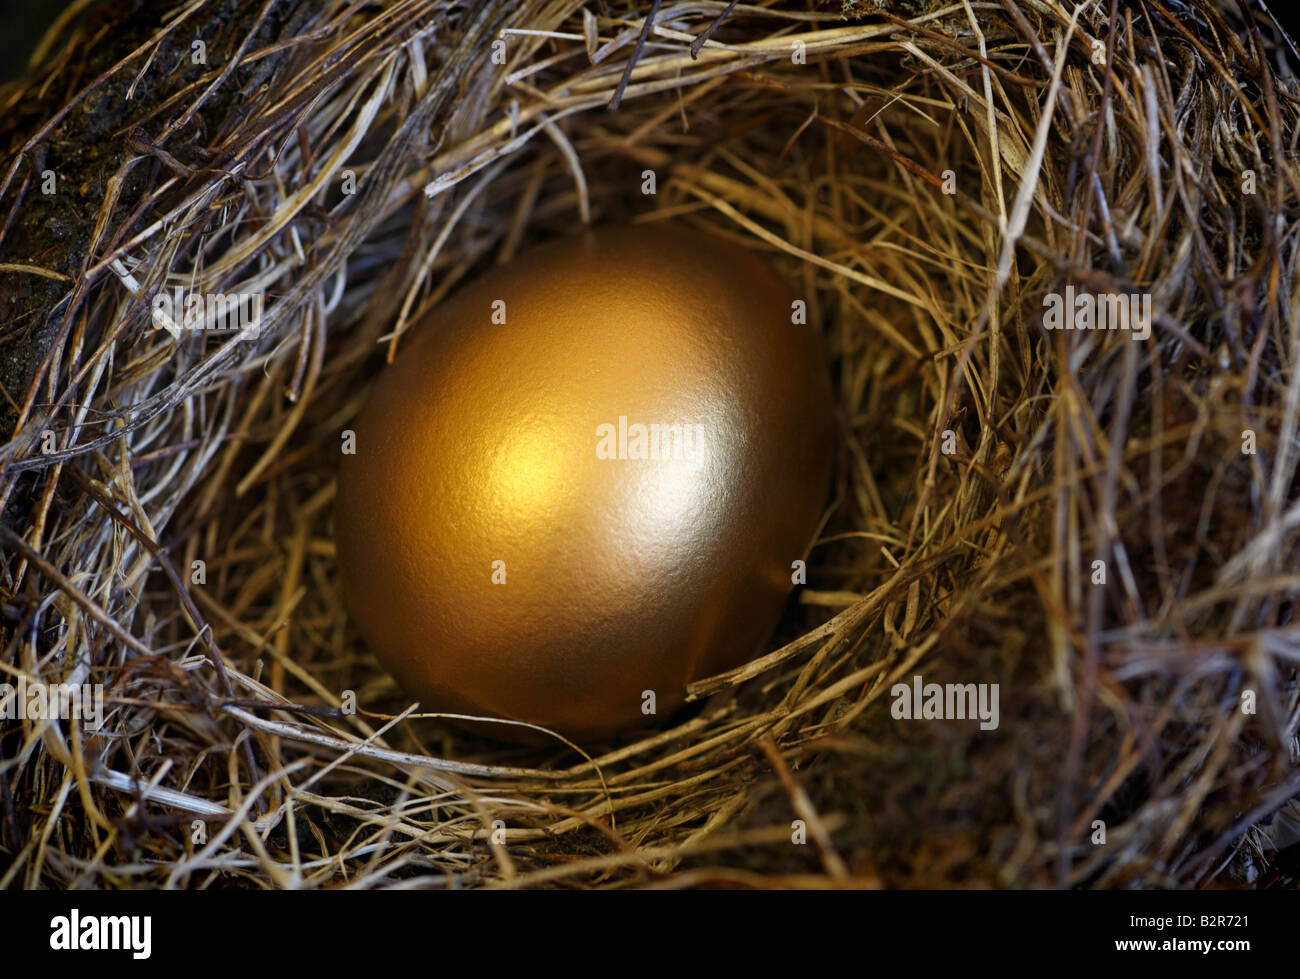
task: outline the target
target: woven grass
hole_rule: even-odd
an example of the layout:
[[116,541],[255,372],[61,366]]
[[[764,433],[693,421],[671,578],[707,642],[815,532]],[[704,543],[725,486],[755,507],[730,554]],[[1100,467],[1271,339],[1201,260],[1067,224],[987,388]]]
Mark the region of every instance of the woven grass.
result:
[[[1300,486],[1298,89],[1282,33],[1254,4],[1103,2],[748,4],[552,0],[234,5],[202,0],[156,15],[76,5],[46,40],[25,79],[0,91],[0,295],[5,411],[0,477],[4,680],[105,683],[105,727],[55,720],[0,720],[0,884],[31,887],[1180,887],[1289,885],[1296,868]],[[473,273],[581,223],[666,220],[703,227],[766,253],[799,288],[828,341],[845,436],[825,529],[768,656],[693,687],[693,702],[649,737],[617,744],[506,746],[414,713],[345,618],[330,522],[341,435],[409,326]],[[198,293],[265,293],[259,339],[155,330],[149,298],[176,285]],[[891,688],[913,678],[1000,685],[1000,725],[894,719]],[[1043,297],[1067,288],[1153,297],[1152,333],[1044,330]]]

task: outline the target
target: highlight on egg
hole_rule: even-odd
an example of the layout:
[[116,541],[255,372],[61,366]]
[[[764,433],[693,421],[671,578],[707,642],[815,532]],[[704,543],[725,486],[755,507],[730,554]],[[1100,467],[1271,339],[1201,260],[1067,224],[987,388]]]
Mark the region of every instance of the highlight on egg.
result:
[[[688,682],[735,667],[763,650],[816,531],[827,498],[835,439],[830,375],[819,337],[787,283],[754,251],[702,231],[658,223],[587,230],[537,247],[466,285],[413,327],[394,363],[381,370],[353,427],[355,449],[341,460],[335,514],[337,550],[347,608],[372,652],[421,709],[525,722],[578,738],[601,738],[663,718],[683,702]],[[491,734],[516,738],[519,727],[493,724]]]

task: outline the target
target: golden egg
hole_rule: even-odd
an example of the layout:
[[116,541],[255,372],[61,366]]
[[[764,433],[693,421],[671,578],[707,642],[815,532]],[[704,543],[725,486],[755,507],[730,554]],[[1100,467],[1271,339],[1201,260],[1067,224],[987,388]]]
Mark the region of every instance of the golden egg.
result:
[[[486,273],[416,324],[397,359],[380,374],[354,426],[354,450],[341,461],[335,517],[337,552],[348,610],[376,656],[422,709],[522,720],[577,738],[601,737],[664,715],[682,703],[687,682],[735,667],[760,652],[791,589],[794,563],[804,558],[826,502],[834,444],[833,401],[821,340],[788,286],[764,259],[722,238],[678,227],[648,224],[589,231],[546,244]],[[493,724],[495,734],[515,738],[520,728]]]

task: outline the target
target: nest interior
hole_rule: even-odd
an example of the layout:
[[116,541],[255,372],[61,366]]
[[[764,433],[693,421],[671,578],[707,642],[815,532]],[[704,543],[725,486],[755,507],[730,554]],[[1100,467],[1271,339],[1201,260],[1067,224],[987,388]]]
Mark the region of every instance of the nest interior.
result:
[[[1298,849],[1296,548],[1300,514],[1297,90],[1285,34],[1254,4],[988,2],[811,4],[538,0],[207,3],[178,7],[74,4],[38,48],[26,77],[0,91],[0,289],[4,439],[0,461],[4,681],[104,684],[104,726],[34,717],[0,719],[0,884],[25,887],[1282,886],[1295,881]],[[409,324],[476,272],[580,224],[668,219],[708,229],[765,253],[797,284],[830,349],[844,436],[828,520],[768,656],[693,687],[694,702],[652,734],[608,745],[508,747],[415,715],[346,619],[330,528],[340,437]],[[156,329],[152,297],[174,289],[267,297],[258,338]],[[923,673],[926,681],[998,685],[1000,724],[895,718],[891,690]],[[1075,292],[1151,297],[1150,331],[1044,329],[1044,297]]]

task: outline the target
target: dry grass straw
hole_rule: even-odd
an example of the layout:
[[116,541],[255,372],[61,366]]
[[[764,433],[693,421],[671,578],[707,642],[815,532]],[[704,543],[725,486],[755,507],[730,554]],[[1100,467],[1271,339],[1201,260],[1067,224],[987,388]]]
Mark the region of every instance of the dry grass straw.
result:
[[[0,197],[9,422],[0,454],[6,678],[107,684],[105,730],[60,720],[0,721],[0,881],[11,887],[808,886],[1196,886],[1287,883],[1288,801],[1297,796],[1299,412],[1297,87],[1275,27],[1251,5],[1167,2],[846,3],[847,13],[703,2],[643,3],[560,0],[253,6],[224,20],[210,0],[174,7],[166,24],[104,24],[76,10],[42,50],[43,65],[1,94],[10,122]],[[616,746],[508,748],[415,717],[344,618],[329,523],[340,437],[403,331],[467,276],[587,217],[594,221],[681,219],[769,252],[800,286],[832,349],[846,434],[835,500],[804,590],[764,659],[696,686],[696,705],[649,738]],[[151,331],[147,296],[178,285],[199,293],[266,292],[269,304],[260,341]],[[1146,343],[1123,332],[1044,332],[1041,298],[1068,285],[1099,292],[1152,293],[1157,321]],[[1001,726],[892,720],[890,686],[920,673],[929,681],[1000,683]],[[43,167],[63,173],[60,194],[39,194]],[[643,36],[617,112],[606,111]],[[207,40],[208,64],[188,63],[193,38]],[[356,172],[357,194],[340,194],[342,169]],[[657,172],[658,194],[642,195],[643,170]],[[363,710],[339,712],[347,689]]]

